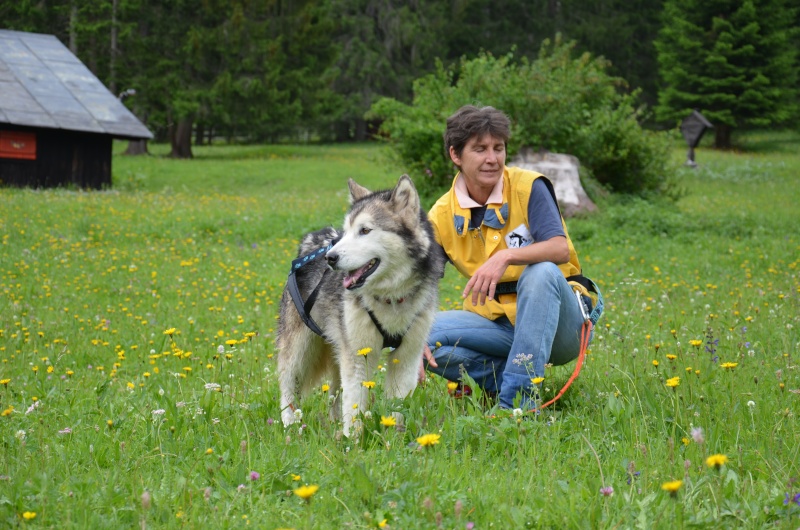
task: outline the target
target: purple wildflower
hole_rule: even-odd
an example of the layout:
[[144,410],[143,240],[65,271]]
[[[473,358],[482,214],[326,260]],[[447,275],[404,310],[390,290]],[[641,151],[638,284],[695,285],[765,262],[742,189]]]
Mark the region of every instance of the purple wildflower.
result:
[[256,471],[251,471],[249,475],[249,477],[251,481],[255,481],[259,479],[260,478],[260,474]]
[[613,495],[614,491],[613,487],[611,486],[605,486],[601,488],[600,489],[600,493],[605,497],[609,497]]
[[795,495],[790,497],[790,493],[787,493],[784,500],[783,504],[788,505],[791,501],[799,506],[800,506],[800,493],[795,494]]

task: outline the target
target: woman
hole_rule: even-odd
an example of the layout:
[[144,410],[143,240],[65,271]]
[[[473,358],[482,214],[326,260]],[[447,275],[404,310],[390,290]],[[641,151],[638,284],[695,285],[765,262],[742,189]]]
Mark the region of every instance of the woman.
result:
[[547,364],[560,365],[575,360],[580,350],[580,332],[587,314],[595,323],[602,312],[602,299],[595,284],[581,275],[581,267],[557,205],[552,184],[541,174],[505,165],[507,141],[510,135],[510,122],[503,113],[491,107],[464,106],[448,119],[444,139],[446,151],[459,171],[450,190],[437,201],[429,213],[436,238],[450,261],[468,280],[463,292],[464,309],[438,313],[424,354],[428,369],[453,381],[460,381],[463,370],[487,392],[498,394],[501,408],[534,408],[536,395]]

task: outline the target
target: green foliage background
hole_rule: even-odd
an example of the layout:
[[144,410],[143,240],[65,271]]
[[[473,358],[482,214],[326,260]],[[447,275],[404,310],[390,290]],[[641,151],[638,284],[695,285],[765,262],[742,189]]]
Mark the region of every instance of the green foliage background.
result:
[[643,129],[640,124],[641,113],[635,106],[635,97],[619,91],[620,80],[607,73],[608,63],[585,53],[574,58],[574,43],[565,44],[558,40],[552,44],[545,41],[537,60],[517,59],[511,54],[499,58],[486,54],[472,60],[462,60],[458,67],[445,68],[440,62],[436,72],[415,82],[413,104],[407,105],[394,99],[382,99],[373,106],[370,115],[382,120],[381,129],[395,153],[400,166],[408,168],[424,193],[435,195],[448,187],[454,174],[453,164],[445,152],[442,140],[443,125],[449,115],[464,104],[491,105],[506,112],[512,122],[512,133],[508,148],[511,157],[523,147],[576,155],[590,175],[608,189],[620,193],[646,195],[661,191],[667,183],[667,138]]

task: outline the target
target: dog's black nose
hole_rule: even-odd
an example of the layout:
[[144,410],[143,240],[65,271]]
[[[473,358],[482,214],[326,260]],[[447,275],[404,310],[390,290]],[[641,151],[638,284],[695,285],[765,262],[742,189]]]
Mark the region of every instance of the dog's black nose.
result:
[[332,268],[334,268],[337,262],[338,262],[339,256],[337,252],[330,251],[325,255],[328,265]]

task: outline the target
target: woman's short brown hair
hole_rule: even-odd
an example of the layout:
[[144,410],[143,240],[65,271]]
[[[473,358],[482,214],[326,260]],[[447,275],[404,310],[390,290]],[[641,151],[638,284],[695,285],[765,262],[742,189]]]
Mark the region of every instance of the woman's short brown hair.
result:
[[479,108],[472,105],[466,105],[459,109],[447,119],[447,124],[444,139],[445,152],[448,158],[451,146],[460,158],[466,144],[471,138],[488,134],[507,143],[510,136],[510,120],[504,113],[490,106]]

